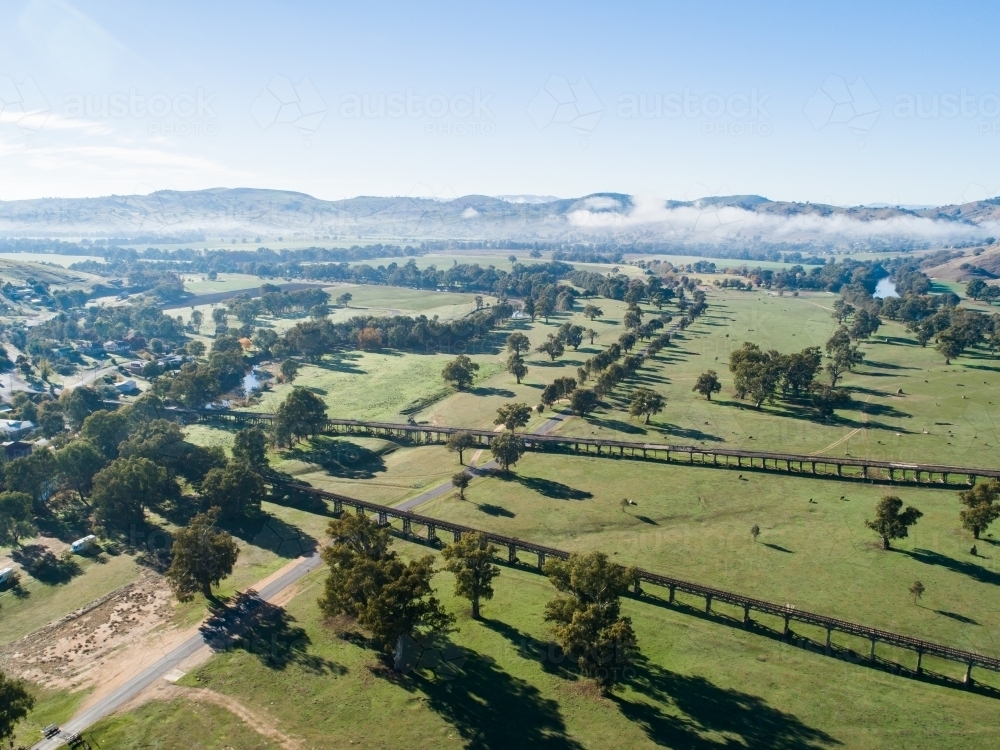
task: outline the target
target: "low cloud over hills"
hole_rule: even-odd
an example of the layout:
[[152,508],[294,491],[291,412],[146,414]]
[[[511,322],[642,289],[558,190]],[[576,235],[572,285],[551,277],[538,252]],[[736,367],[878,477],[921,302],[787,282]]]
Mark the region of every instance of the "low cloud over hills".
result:
[[958,241],[977,242],[998,234],[1000,197],[961,205],[914,209],[890,206],[840,207],[820,204],[773,201],[760,196],[720,196],[691,201],[667,201],[644,196],[604,193],[569,199],[528,196],[494,197],[471,195],[447,201],[408,197],[361,197],[329,202],[291,191],[221,188],[190,192],[162,191],[144,195],[73,199],[53,198],[0,202],[0,237],[182,237],[206,235],[240,238],[275,237],[418,240],[442,239],[589,242],[643,242],[676,245],[728,245],[758,242],[783,242],[822,246],[849,246],[870,240],[881,247]]

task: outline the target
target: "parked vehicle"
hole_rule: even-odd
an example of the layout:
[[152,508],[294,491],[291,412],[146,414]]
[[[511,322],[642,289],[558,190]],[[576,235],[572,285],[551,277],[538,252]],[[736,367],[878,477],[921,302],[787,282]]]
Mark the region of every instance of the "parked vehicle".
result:
[[96,545],[97,539],[95,535],[89,535],[77,540],[72,543],[70,548],[72,552],[78,554],[87,551]]

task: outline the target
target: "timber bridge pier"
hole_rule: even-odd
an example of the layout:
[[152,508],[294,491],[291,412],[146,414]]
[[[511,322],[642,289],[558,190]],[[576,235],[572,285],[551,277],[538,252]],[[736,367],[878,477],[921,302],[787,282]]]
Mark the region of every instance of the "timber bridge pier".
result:
[[[972,486],[979,478],[1000,480],[1000,469],[993,469],[877,460],[865,458],[791,454],[728,448],[626,441],[524,432],[519,434],[528,450],[604,456],[608,457],[807,476],[878,483],[944,487]],[[450,435],[462,432],[471,435],[479,447],[485,448],[497,434],[491,430],[471,429],[436,425],[391,423],[345,419],[326,419],[320,433],[382,438],[419,444],[443,443]],[[274,414],[228,410],[191,410],[167,407],[172,412],[201,421],[212,421],[241,425],[268,425],[274,420]]]
[[[791,631],[791,623],[801,623],[825,631],[825,642],[814,649],[830,656],[837,654],[857,662],[882,663],[898,674],[920,676],[925,673],[924,657],[933,657],[964,666],[963,684],[971,685],[974,666],[1000,673],[1000,659],[943,645],[864,625],[801,610],[791,605],[774,603],[635,568],[632,595],[637,598],[653,599],[642,587],[645,583],[666,590],[668,606],[679,605],[676,595],[680,592],[704,600],[704,613],[708,616],[722,617],[732,620],[731,616],[713,610],[713,605],[723,603],[742,611],[741,625],[746,628],[766,628],[751,618],[752,613],[774,616],[784,623],[779,632],[786,641],[796,635],[811,643],[815,642]],[[404,538],[433,545],[441,544],[439,533],[450,533],[457,542],[463,534],[479,533],[506,553],[506,562],[511,565],[520,565],[519,552],[533,556],[540,571],[548,558],[567,559],[569,552],[516,538],[474,528],[302,485],[281,483],[282,487],[300,493],[311,495],[331,504],[333,512],[339,515],[351,507],[359,515],[375,515],[378,525],[385,526],[398,522],[393,530]],[[876,655],[877,643],[909,651],[915,655],[915,664],[909,668]],[[834,632],[856,637],[867,643],[867,655],[832,643]],[[955,680],[939,674],[945,680]]]

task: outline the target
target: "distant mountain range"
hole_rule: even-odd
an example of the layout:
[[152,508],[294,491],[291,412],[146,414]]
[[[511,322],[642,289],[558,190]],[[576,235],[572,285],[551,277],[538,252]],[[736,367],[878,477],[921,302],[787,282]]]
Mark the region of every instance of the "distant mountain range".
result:
[[1000,233],[1000,198],[932,208],[909,208],[887,205],[842,207],[821,204],[775,201],[755,195],[709,197],[693,201],[662,200],[618,193],[601,193],[568,199],[526,195],[495,197],[470,195],[447,201],[407,197],[361,197],[327,202],[299,192],[244,188],[191,191],[159,191],[152,194],[72,199],[50,198],[0,202],[0,237],[68,238],[156,238],[189,241],[199,238],[244,240],[252,242],[281,239],[374,241],[481,240],[641,243],[676,246],[695,245],[799,244],[805,246],[864,246],[930,245],[954,242],[976,243]]

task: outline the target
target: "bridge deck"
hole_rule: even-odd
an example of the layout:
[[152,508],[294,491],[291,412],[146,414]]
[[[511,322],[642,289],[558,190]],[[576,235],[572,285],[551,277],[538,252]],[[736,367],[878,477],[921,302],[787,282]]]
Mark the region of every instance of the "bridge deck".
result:
[[[962,664],[968,669],[974,665],[1000,673],[1000,659],[943,645],[928,641],[743,595],[643,570],[636,569],[636,584],[643,582],[667,588],[672,602],[676,591],[706,598],[706,609],[710,609],[713,600],[744,608],[744,621],[749,623],[749,612],[758,612],[776,616],[784,619],[786,631],[791,620],[826,629],[829,633],[840,632],[865,638],[873,643],[884,643],[912,651],[921,656],[931,655]],[[333,501],[335,511],[341,511],[344,506],[353,507],[359,512],[377,513],[380,524],[387,524],[391,518],[403,521],[403,533],[415,536],[411,525],[416,524],[427,528],[427,540],[435,540],[438,531],[452,532],[457,539],[464,533],[482,533],[489,541],[507,548],[509,562],[517,562],[516,553],[520,551],[537,555],[539,568],[548,557],[567,559],[569,552],[523,540],[446,521],[302,485],[289,484],[285,487]]]
[[[529,450],[557,449],[634,459],[661,460],[707,466],[726,467],[869,481],[942,485],[972,485],[977,478],[1000,478],[1000,469],[911,462],[887,461],[855,457],[836,457],[689,445],[615,440],[561,435],[521,433]],[[395,437],[419,438],[423,442],[440,442],[456,432],[468,432],[484,446],[497,434],[491,430],[344,419],[327,419],[323,432]],[[215,410],[191,410],[175,409],[179,413],[188,413],[200,419],[265,424],[273,420],[274,414]],[[952,482],[955,477],[965,481]]]

